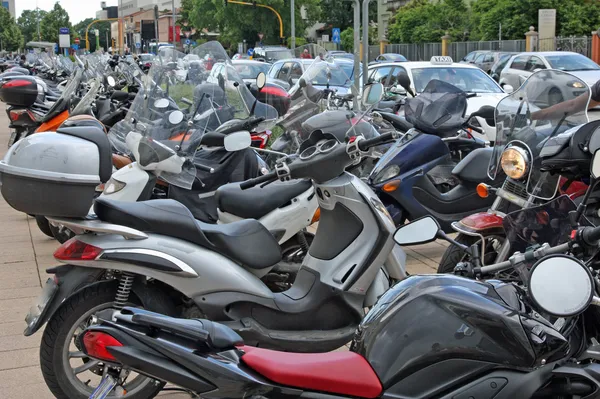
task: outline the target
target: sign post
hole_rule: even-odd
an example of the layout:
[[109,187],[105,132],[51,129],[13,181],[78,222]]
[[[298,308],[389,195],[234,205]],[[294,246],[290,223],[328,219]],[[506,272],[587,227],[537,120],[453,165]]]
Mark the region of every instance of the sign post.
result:
[[332,42],[337,44],[341,44],[341,32],[340,28],[333,28],[332,31]]
[[67,52],[71,45],[70,40],[70,32],[69,28],[59,28],[59,47],[65,49]]

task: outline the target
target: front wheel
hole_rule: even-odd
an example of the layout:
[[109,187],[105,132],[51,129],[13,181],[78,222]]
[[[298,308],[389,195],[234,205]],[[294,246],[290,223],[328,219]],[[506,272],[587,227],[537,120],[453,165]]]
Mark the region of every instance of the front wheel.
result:
[[[460,248],[451,244],[446,250],[442,258],[438,267],[438,273],[453,273],[457,263],[469,260],[469,256]],[[505,235],[493,235],[485,236],[484,234],[485,244],[484,264],[488,265],[494,263],[501,248],[505,240]],[[481,242],[480,238],[478,237],[460,234],[456,237],[455,241],[466,246],[470,246],[476,243],[480,244]]]
[[[99,361],[86,357],[78,346],[76,338],[82,331],[94,322],[97,312],[113,307],[117,289],[116,284],[104,283],[88,287],[77,294],[67,299],[50,319],[44,331],[40,349],[40,360],[42,373],[48,387],[58,399],[87,399],[98,385],[107,366]],[[117,396],[113,391],[107,398],[147,399],[155,397],[163,387],[164,383],[138,374],[130,371],[119,383],[125,390],[126,394]],[[165,304],[165,309],[151,309],[159,312],[168,313]],[[131,302],[140,302],[132,298]],[[136,307],[137,303],[128,304]]]

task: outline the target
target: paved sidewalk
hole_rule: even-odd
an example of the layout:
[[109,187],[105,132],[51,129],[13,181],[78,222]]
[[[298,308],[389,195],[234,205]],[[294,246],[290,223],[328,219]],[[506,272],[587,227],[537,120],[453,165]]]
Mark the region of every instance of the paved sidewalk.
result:
[[[33,337],[24,337],[22,333],[25,327],[24,318],[31,304],[40,292],[41,286],[48,277],[44,270],[56,263],[52,254],[59,244],[41,233],[34,219],[14,210],[0,197],[0,387],[0,399],[44,399],[53,397],[45,385],[39,366],[38,350],[42,333],[38,332]],[[423,246],[406,249],[409,259],[409,273],[434,273],[446,246],[437,241]],[[0,104],[0,153],[4,156],[9,137],[8,122],[4,105]],[[188,395],[164,392],[161,397],[172,399],[190,398]]]

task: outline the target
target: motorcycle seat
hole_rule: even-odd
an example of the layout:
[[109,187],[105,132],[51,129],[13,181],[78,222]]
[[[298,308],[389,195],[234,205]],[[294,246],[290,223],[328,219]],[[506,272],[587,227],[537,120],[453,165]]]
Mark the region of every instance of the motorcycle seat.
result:
[[246,365],[268,379],[282,385],[311,390],[363,398],[376,398],[382,393],[382,386],[378,377],[367,360],[357,353],[337,351],[317,354],[284,352],[245,346],[242,348],[246,353],[240,358]]
[[488,167],[493,151],[493,147],[487,147],[485,148],[479,148],[471,152],[456,165],[452,171],[453,175],[457,176],[460,180],[475,183],[489,183],[491,180],[488,175]]
[[94,211],[100,220],[107,222],[130,227],[141,231],[173,237],[193,243],[216,252],[252,269],[261,269],[272,266],[281,260],[281,252],[278,242],[265,227],[256,220],[248,219],[233,223],[219,225],[203,223],[195,219],[189,209],[182,204],[172,199],[166,199],[137,202],[128,202],[112,200],[104,198],[97,198],[94,205]]
[[274,210],[287,204],[293,199],[311,188],[312,184],[310,180],[297,180],[290,182],[276,182],[268,185],[263,188],[258,186],[245,190],[241,190],[239,183],[233,183],[222,186],[217,189],[215,196],[218,209],[223,212],[230,213],[239,217],[249,219],[259,219]]

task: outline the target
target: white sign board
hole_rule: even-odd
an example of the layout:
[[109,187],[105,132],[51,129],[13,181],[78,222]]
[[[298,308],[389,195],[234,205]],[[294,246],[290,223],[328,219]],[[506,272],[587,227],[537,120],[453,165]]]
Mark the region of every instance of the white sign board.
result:
[[321,41],[322,40],[324,42],[329,42],[329,35],[322,35]]
[[538,32],[539,34],[538,39],[539,47],[539,51],[550,51],[555,50],[554,39],[556,35],[556,9],[538,9]]
[[70,35],[68,34],[60,34],[59,37],[59,47],[64,48],[69,48],[71,44],[70,41]]

